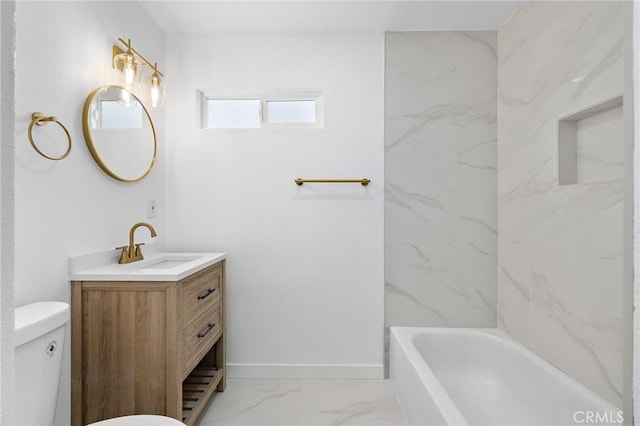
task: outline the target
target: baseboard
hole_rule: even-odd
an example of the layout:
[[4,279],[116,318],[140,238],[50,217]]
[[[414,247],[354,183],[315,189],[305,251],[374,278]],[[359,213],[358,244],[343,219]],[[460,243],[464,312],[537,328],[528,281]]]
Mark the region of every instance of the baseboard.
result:
[[351,365],[337,364],[235,364],[231,363],[226,366],[227,378],[275,378],[298,379],[382,379],[384,376],[384,369],[382,364],[355,364]]

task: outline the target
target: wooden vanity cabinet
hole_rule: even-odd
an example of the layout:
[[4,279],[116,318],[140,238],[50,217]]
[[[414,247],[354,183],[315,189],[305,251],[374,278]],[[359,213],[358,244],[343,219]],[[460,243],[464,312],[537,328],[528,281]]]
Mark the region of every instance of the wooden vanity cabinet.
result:
[[193,425],[216,390],[223,392],[225,385],[225,260],[217,263],[176,282],[72,281],[71,316],[71,370],[72,426],[81,426],[104,419],[133,414],[157,414],[175,418],[189,425]]

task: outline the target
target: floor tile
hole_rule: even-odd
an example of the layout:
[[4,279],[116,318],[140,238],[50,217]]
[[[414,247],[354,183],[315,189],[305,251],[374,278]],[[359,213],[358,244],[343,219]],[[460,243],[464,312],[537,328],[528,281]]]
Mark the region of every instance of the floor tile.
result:
[[407,424],[388,380],[360,380],[262,379],[228,379],[225,392],[217,394],[203,415],[197,426],[308,426],[341,425],[402,426]]

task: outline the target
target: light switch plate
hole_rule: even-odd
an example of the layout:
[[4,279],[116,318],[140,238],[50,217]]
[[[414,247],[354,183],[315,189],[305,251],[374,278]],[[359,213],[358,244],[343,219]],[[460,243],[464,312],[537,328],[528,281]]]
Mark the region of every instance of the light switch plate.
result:
[[147,217],[150,218],[155,218],[157,217],[157,213],[158,205],[157,200],[153,198],[149,198],[151,199],[148,199],[147,213]]

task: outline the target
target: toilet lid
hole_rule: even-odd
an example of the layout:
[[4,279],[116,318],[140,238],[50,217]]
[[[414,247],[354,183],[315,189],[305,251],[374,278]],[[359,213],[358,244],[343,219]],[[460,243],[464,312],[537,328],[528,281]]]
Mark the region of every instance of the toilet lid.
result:
[[131,416],[127,416],[114,418],[105,420],[90,424],[89,426],[183,426],[185,424],[175,419],[163,416],[153,415],[133,415]]

